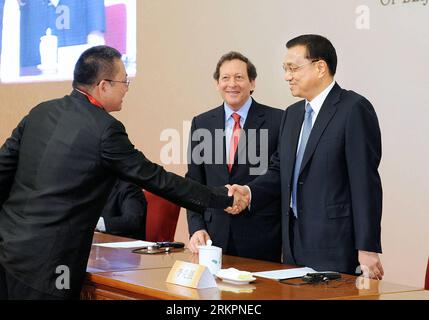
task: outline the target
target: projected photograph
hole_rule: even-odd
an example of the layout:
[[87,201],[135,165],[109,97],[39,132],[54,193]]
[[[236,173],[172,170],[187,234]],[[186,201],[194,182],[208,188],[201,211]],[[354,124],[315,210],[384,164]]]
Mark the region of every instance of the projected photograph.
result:
[[69,80],[73,78],[73,71],[75,63],[82,52],[90,47],[97,45],[109,45],[120,51],[129,76],[135,76],[136,70],[136,0],[0,0],[0,82],[6,83],[21,82]]

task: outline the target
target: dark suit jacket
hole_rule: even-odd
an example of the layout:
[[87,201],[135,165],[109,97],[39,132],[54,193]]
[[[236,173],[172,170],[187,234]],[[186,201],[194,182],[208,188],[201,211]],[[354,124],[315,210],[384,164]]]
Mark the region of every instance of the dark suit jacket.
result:
[[[229,240],[233,241],[237,255],[252,258],[265,260],[280,261],[281,247],[280,200],[276,200],[255,212],[251,213],[247,210],[239,215],[230,215],[220,210],[207,209],[203,216],[188,210],[188,223],[190,235],[201,229],[206,229],[212,240],[214,245],[222,247],[224,253],[229,254],[227,249]],[[256,150],[258,155],[265,150],[266,155],[266,171],[269,159],[276,149],[280,123],[284,110],[269,107],[253,101],[248,113],[244,127],[247,139],[240,138],[237,156],[231,173],[228,172],[225,154],[225,139],[219,139],[217,150],[224,153],[220,155],[221,163],[215,164],[215,138],[204,152],[212,152],[212,163],[196,164],[193,158],[188,167],[187,176],[201,183],[211,186],[216,186],[228,184],[246,184],[258,176],[249,174],[250,168],[260,167],[260,163],[253,163],[249,159],[249,153],[253,154],[249,144]],[[222,105],[194,118],[192,123],[191,134],[200,129],[208,129],[212,136],[215,137],[215,129],[225,130],[225,119],[224,106]],[[268,133],[268,141],[260,141],[260,133],[265,128]],[[242,164],[238,164],[238,157],[244,153],[245,159]],[[196,148],[200,141],[191,141],[192,151]],[[257,136],[248,133],[253,129]]]
[[[29,286],[42,292],[63,297],[73,297],[79,293],[84,277],[94,229],[114,183],[119,178],[134,183],[181,206],[201,212],[208,207],[225,207],[233,203],[225,194],[226,188],[210,188],[165,171],[161,166],[151,162],[131,144],[122,124],[102,109],[90,104],[84,95],[74,90],[70,96],[42,103],[33,109],[20,123],[0,150],[0,250],[0,264],[14,277]],[[56,289],[57,267],[64,265],[70,269],[70,290],[60,290]]]
[[110,194],[101,216],[103,217],[106,229],[106,233],[131,238],[145,240],[146,218],[147,201],[141,188],[134,184],[118,179],[113,188]]
[[282,204],[283,255],[284,263],[301,264],[320,270],[334,270],[353,274],[357,265],[358,250],[381,252],[380,229],[382,205],[382,190],[378,167],[381,157],[381,135],[376,114],[370,102],[353,91],[342,90],[336,83],[325,101],[315,122],[308,141],[301,166],[297,191],[298,217],[297,221],[301,236],[299,240],[301,250],[295,254],[302,257],[301,261],[295,261],[291,251],[289,231],[289,211],[293,173],[298,140],[304,116],[304,100],[293,104],[285,112],[281,126],[281,135],[277,151],[273,156],[267,174],[249,183],[252,193],[252,209],[257,211],[268,202],[281,196]]

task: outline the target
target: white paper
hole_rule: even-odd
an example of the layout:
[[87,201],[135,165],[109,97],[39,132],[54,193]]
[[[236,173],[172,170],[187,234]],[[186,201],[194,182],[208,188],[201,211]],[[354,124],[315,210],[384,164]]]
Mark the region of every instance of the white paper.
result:
[[143,241],[139,240],[139,241],[118,242],[106,243],[102,243],[92,244],[95,246],[107,247],[112,248],[135,248],[148,246],[152,246],[156,244],[155,242],[151,242]]
[[298,268],[288,269],[278,270],[259,272],[251,273],[255,276],[271,279],[275,280],[286,279],[296,278],[301,277],[307,274],[308,273],[312,273],[316,272],[314,269],[306,267],[302,268]]

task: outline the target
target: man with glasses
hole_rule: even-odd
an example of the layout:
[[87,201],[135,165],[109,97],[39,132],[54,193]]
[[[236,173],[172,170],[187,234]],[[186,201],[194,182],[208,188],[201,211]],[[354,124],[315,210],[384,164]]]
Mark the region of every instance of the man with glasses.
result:
[[196,212],[203,212],[207,207],[224,208],[232,205],[232,200],[228,197],[226,188],[208,187],[166,171],[160,166],[150,161],[130,143],[124,125],[108,113],[121,110],[122,100],[128,90],[125,68],[118,50],[105,46],[97,46],[89,49],[82,54],[75,67],[72,93],[62,98],[44,102],[35,107],[20,123],[0,150],[0,299],[65,299],[78,298],[84,278],[94,230],[110,191],[118,178],[134,183],[140,187]]
[[272,158],[268,172],[242,187],[235,185],[231,191],[251,195],[251,210],[257,211],[280,196],[282,207],[283,263],[308,266],[320,271],[336,271],[354,274],[360,265],[364,274],[380,280],[384,272],[378,255],[381,251],[381,234],[382,188],[378,168],[381,157],[381,134],[375,110],[369,101],[355,92],[342,89],[334,80],[338,58],[335,49],[329,40],[319,35],[303,35],[290,40],[286,45],[288,50],[284,63],[285,77],[293,96],[305,99],[286,108],[282,123],[278,149]]

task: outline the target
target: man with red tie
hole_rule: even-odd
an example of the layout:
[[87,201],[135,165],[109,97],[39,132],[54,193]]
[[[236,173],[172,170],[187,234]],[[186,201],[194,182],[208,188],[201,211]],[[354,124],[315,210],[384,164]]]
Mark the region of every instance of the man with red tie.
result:
[[[265,171],[270,157],[276,149],[282,110],[259,104],[251,96],[255,88],[257,75],[256,68],[248,58],[237,52],[229,52],[221,57],[214,73],[217,89],[225,103],[195,117],[192,122],[190,148],[190,159],[187,176],[203,184],[210,186],[249,182]],[[187,214],[190,237],[189,248],[192,252],[198,252],[198,245],[204,245],[209,238],[215,245],[223,248],[223,253],[233,255],[265,260],[280,261],[281,249],[280,211],[279,201],[274,201],[264,209],[252,214],[247,211],[242,215],[229,215],[221,210],[206,210],[203,216],[189,210]]]

